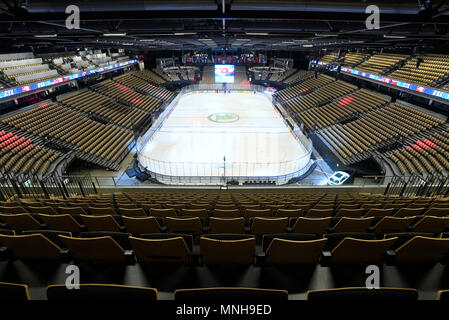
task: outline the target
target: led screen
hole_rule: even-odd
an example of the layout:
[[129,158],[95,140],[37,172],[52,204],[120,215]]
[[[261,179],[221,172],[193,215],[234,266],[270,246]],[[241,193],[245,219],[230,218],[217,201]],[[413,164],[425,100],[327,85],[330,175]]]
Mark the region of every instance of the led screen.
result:
[[86,71],[81,73],[64,76],[42,82],[36,83],[21,87],[10,89],[4,91],[0,91],[0,99],[7,98],[16,95],[36,90],[40,89],[61,83],[81,78],[98,73],[110,70],[131,64],[135,63],[137,60],[132,60],[124,62],[118,64],[107,66],[91,70]]
[[235,70],[234,65],[215,65],[215,83],[234,83]]
[[[382,82],[391,85],[418,92],[443,99],[449,100],[449,92],[438,90],[431,88],[424,87],[416,84],[404,82],[393,79],[386,77],[357,70],[345,67],[341,67],[341,71],[355,75],[373,80]],[[331,64],[323,62],[320,61],[312,60],[312,63],[327,66]]]

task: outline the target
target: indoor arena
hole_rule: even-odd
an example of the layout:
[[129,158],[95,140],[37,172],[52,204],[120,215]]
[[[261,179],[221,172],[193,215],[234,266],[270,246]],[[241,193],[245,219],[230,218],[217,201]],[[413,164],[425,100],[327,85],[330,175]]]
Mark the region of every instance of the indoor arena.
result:
[[[106,309],[116,317],[123,308],[129,318],[138,316],[137,307],[149,318],[282,319],[304,317],[309,306],[314,317],[333,318],[355,313],[359,320],[364,316],[351,302],[367,301],[382,318],[389,314],[387,301],[403,314],[418,305],[417,300],[449,301],[449,0],[352,1],[236,0],[115,1],[111,0],[2,0],[0,6],[0,304],[3,311],[19,311],[6,300],[41,300],[75,302],[68,312],[107,319]],[[47,310],[34,315],[64,317],[66,313]],[[83,301],[115,302],[88,308]],[[337,301],[350,302],[350,306],[328,304]],[[415,301],[402,307],[396,301]],[[122,302],[136,302],[140,305],[129,307]]]

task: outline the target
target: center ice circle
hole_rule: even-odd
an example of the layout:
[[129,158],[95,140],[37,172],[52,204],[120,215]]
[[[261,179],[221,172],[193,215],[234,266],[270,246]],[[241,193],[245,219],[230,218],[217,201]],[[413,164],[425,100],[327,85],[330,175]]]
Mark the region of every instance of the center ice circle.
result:
[[237,114],[233,113],[222,112],[220,113],[215,113],[208,116],[208,119],[211,121],[219,123],[231,123],[235,122],[239,120],[239,116]]

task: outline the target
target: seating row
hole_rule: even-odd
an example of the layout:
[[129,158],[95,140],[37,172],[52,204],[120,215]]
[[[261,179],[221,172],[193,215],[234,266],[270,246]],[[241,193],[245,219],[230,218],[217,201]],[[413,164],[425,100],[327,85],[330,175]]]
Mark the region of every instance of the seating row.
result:
[[[56,301],[152,301],[160,299],[158,290],[153,288],[111,284],[100,284],[82,283],[79,290],[72,290],[65,285],[59,284],[51,285],[46,288],[47,300]],[[289,299],[288,291],[284,290],[252,288],[236,287],[220,287],[216,288],[205,288],[179,289],[174,292],[174,300],[182,302],[200,302],[205,303],[210,302],[221,303],[225,301],[256,302],[274,302],[285,301]],[[408,288],[386,288],[382,287],[374,289],[363,287],[352,287],[348,288],[338,288],[306,291],[306,300],[315,301],[411,301],[418,300],[419,296],[417,290]],[[0,296],[4,301],[19,300],[31,300],[28,285],[1,282],[0,287]],[[449,300],[449,290],[439,290],[436,294],[437,300],[445,301]]]

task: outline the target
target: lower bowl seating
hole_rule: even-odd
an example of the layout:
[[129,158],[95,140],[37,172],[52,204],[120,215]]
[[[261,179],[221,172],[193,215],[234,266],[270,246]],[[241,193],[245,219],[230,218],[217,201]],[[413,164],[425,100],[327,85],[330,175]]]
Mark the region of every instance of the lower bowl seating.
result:
[[[8,273],[0,270],[0,281],[7,283],[0,287],[0,298],[10,294],[10,299],[28,299],[31,287],[31,298],[56,299],[117,299],[125,294],[127,298],[150,300],[172,297],[180,301],[199,299],[206,301],[231,298],[265,300],[307,299],[312,300],[401,300],[436,299],[438,290],[440,299],[445,299],[444,287],[435,286],[432,296],[406,277],[395,277],[412,267],[418,278],[430,271],[437,278],[443,275],[439,270],[449,262],[449,217],[446,210],[447,200],[428,197],[414,198],[351,193],[281,193],[265,194],[236,192],[227,197],[216,193],[179,193],[175,195],[162,192],[126,193],[92,195],[62,200],[41,198],[12,200],[0,204],[0,264],[22,262],[28,264],[36,277],[34,281],[17,286]],[[68,262],[81,269],[82,279],[80,292],[68,290],[60,283],[40,277],[44,265],[55,280],[60,278]],[[366,267],[374,265],[384,269],[385,274],[380,283],[380,288],[369,291],[362,287],[367,279]],[[319,288],[305,286],[312,278],[313,272],[320,272]],[[274,273],[283,282],[260,280],[256,275]],[[123,278],[123,272],[133,276],[127,280]],[[216,214],[232,212],[231,217]],[[35,287],[38,282],[40,288],[48,288],[46,292]],[[143,280],[148,276],[151,281]]]

